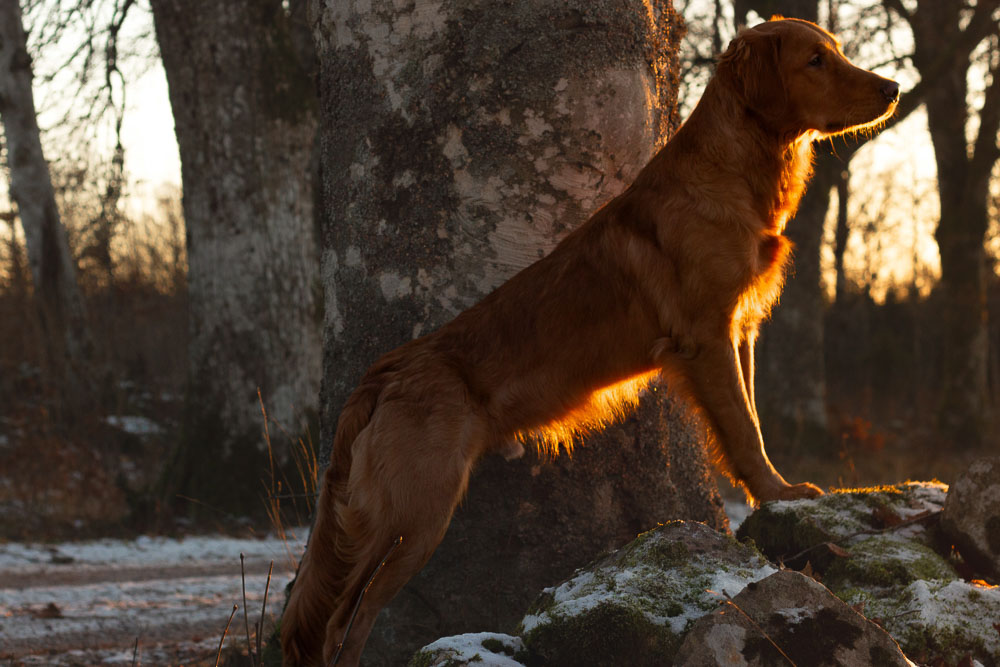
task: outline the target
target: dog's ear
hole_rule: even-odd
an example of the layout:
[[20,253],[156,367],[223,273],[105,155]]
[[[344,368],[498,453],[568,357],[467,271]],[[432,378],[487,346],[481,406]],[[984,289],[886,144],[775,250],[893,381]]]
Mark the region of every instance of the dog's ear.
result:
[[717,76],[722,77],[748,107],[768,122],[779,123],[786,110],[787,98],[780,61],[781,40],[779,35],[774,32],[763,33],[752,30],[744,29],[732,41],[725,52],[720,56],[717,67]]

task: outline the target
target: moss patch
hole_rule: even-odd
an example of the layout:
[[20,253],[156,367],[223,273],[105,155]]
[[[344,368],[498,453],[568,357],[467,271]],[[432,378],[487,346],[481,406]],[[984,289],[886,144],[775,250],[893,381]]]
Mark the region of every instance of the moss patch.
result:
[[835,559],[825,572],[824,583],[834,591],[852,587],[873,588],[887,588],[907,585],[918,580],[955,580],[958,575],[945,559],[923,544],[910,540],[901,540],[889,535],[877,535],[851,543],[848,549],[851,557]]
[[[926,512],[940,510],[943,505],[946,487],[942,484],[933,482],[909,482],[890,486],[880,486],[863,489],[842,489],[816,499],[766,503],[745,520],[737,534],[741,539],[750,537],[768,558],[801,567],[807,559],[820,573],[834,561],[833,555],[814,548],[825,542],[834,542],[845,546],[848,540],[863,539],[865,531],[877,531]],[[895,534],[930,544],[936,537],[921,523],[913,523],[902,528]],[[788,562],[794,557],[809,549],[814,549],[800,556],[802,562]]]
[[627,655],[634,664],[666,664],[679,646],[681,639],[693,622],[716,607],[725,594],[735,595],[748,583],[759,580],[775,571],[752,545],[739,543],[731,537],[694,522],[673,522],[643,534],[623,549],[596,562],[556,588],[545,590],[522,622],[521,630],[528,650],[545,664],[628,664]]

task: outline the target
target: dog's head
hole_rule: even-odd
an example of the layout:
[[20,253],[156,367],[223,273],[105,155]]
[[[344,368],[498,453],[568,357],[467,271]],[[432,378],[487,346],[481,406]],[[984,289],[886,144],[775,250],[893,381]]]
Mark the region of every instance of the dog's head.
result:
[[740,32],[720,58],[717,73],[733,90],[765,127],[785,135],[800,135],[811,130],[826,136],[875,127],[890,117],[895,109],[899,94],[898,83],[852,65],[841,51],[839,42],[828,32],[808,21],[775,18],[770,21]]

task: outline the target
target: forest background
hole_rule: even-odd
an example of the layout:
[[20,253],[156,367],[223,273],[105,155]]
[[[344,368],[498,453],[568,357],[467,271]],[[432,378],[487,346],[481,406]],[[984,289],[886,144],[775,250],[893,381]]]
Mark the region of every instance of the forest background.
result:
[[[0,539],[53,538],[172,530],[195,523],[230,530],[257,522],[307,523],[339,390],[327,378],[321,403],[323,327],[338,302],[325,295],[322,184],[315,148],[323,104],[316,87],[319,65],[303,0],[202,4],[171,0],[1,0],[2,50],[15,49],[14,16],[24,21],[27,51],[0,88],[5,136],[0,155],[11,196],[0,196]],[[681,120],[696,101],[718,54],[741,25],[778,13],[812,19],[838,33],[851,60],[900,81],[905,94],[898,115],[879,135],[821,142],[812,186],[788,232],[798,248],[784,297],[761,335],[758,393],[768,449],[787,478],[841,486],[950,476],[996,442],[1000,423],[1000,76],[1000,3],[926,0],[709,1],[674,2],[686,30],[674,76]],[[17,124],[36,117],[47,170],[31,164]],[[36,217],[17,197],[19,186],[35,204],[44,201],[47,179],[54,205]],[[408,278],[383,273],[382,294],[413,290]],[[15,98],[17,73],[31,82],[32,107]]]

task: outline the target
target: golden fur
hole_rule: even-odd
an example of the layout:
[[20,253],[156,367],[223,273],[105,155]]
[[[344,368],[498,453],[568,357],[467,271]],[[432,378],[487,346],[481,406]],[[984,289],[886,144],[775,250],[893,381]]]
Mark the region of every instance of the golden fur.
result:
[[688,121],[640,173],[633,184],[559,244],[556,249],[438,331],[388,352],[371,367],[341,413],[330,467],[326,471],[314,530],[282,621],[282,643],[286,665],[330,664],[363,587],[397,535],[404,537],[364,598],[338,664],[356,666],[377,613],[428,559],[444,535],[476,459],[492,452],[514,457],[524,451],[521,443],[534,434],[551,453],[578,429],[598,428],[632,401],[642,384],[661,372],[698,407],[714,431],[723,467],[757,500],[813,497],[823,493],[810,483],[790,485],[773,469],[764,451],[753,394],[753,349],[758,326],[778,297],[791,245],[781,233],[795,210],[810,172],[813,139],[878,123],[893,113],[899,86],[847,62],[833,37],[809,22],[776,19],[740,33],[719,60],[718,69]]

